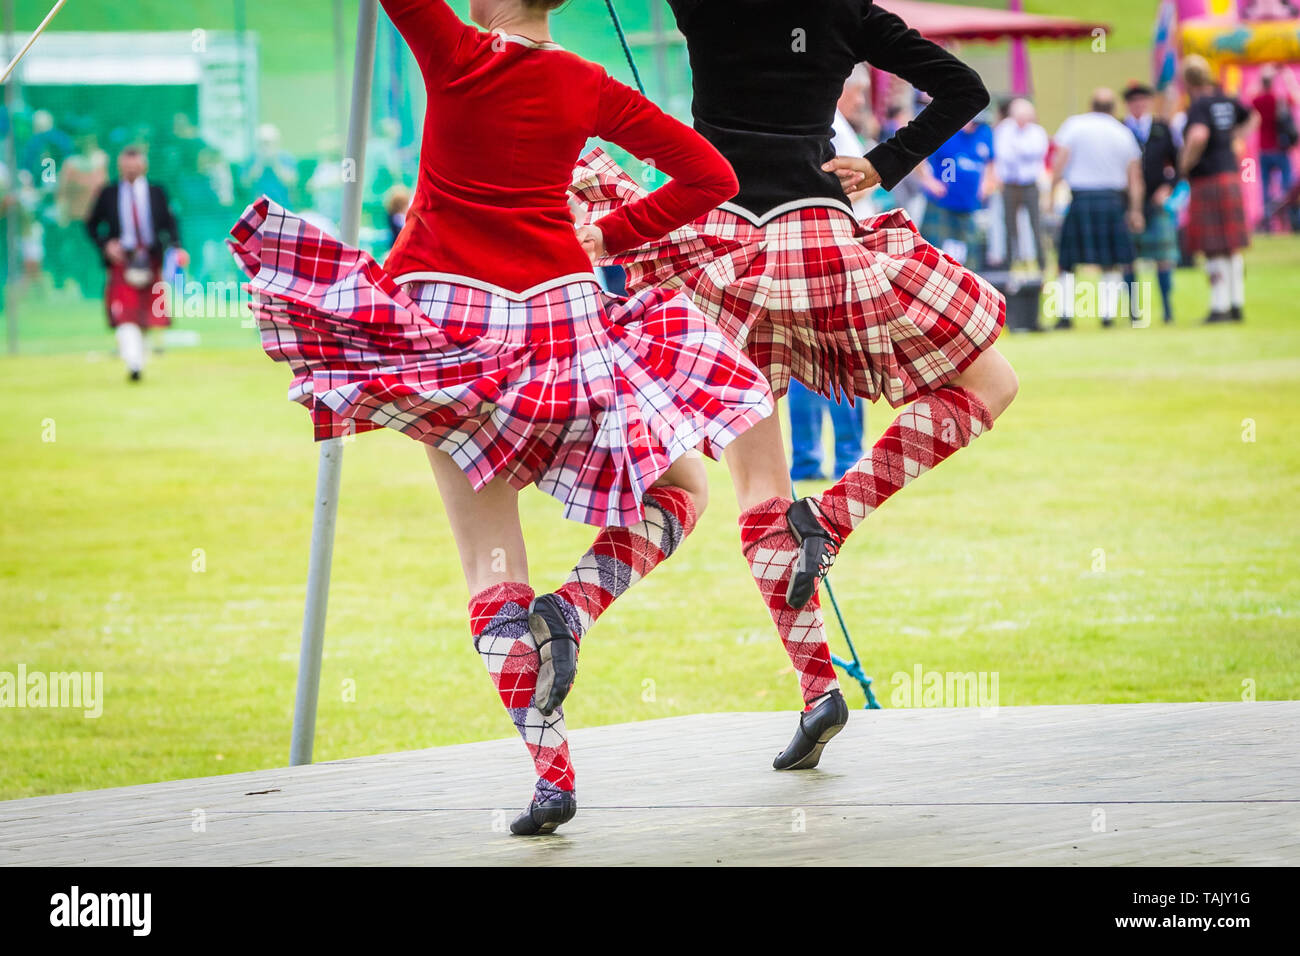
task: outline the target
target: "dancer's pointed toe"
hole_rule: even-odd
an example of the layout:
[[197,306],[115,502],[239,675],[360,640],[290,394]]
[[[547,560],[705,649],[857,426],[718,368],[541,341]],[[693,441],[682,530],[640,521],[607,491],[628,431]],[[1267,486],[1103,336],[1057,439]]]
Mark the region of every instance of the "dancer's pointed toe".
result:
[[516,835],[529,836],[550,834],[559,826],[570,821],[576,814],[577,807],[575,794],[571,791],[560,791],[543,799],[534,798],[530,804],[511,824],[511,832]]
[[774,770],[802,770],[817,767],[825,744],[843,729],[848,720],[848,707],[839,689],[828,693],[821,703],[800,715],[799,725],[791,742],[773,761]]
[[838,554],[840,542],[836,541],[818,519],[809,500],[805,498],[793,502],[786,511],[787,524],[799,547],[787,588],[786,599],[791,608],[799,609],[805,606],[812,598],[821,582],[829,572]]
[[571,689],[576,678],[579,643],[562,611],[561,600],[552,593],[536,596],[529,609],[529,628],[538,648],[540,661],[534,698],[537,709],[545,716],[550,716],[564,701]]

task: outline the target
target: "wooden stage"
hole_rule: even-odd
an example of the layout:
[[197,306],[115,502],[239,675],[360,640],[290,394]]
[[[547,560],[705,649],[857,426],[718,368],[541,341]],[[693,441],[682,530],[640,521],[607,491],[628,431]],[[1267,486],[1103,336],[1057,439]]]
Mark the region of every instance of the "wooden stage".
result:
[[0,865],[235,865],[640,864],[1117,865],[1300,864],[1300,706],[1299,702],[1059,706],[977,709],[857,711],[815,771],[776,774],[769,762],[794,731],[794,713],[701,715],[579,730],[570,735],[578,774],[579,816],[551,838],[524,839],[503,831],[531,791],[531,765],[517,739],[366,757],[323,764],[0,802]]

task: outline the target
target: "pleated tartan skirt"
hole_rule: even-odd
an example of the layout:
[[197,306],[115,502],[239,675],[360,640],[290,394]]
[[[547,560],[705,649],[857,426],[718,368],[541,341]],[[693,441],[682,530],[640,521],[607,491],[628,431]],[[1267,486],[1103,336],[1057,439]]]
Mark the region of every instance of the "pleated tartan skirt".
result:
[[1107,268],[1132,265],[1135,257],[1135,246],[1125,218],[1126,198],[1122,191],[1100,190],[1079,190],[1074,193],[1061,228],[1058,244],[1058,259],[1061,270],[1070,271],[1081,265],[1092,265]]
[[[725,206],[659,241],[606,260],[626,269],[629,291],[657,287],[684,290],[767,377],[777,398],[785,394],[791,377],[829,398],[883,398],[896,407],[951,381],[996,340],[1005,322],[1005,297],[988,283],[924,240],[903,210],[893,210],[860,222],[839,205],[801,204],[759,223]],[[603,151],[595,148],[579,160],[571,190],[593,220],[644,195],[644,190]]]
[[248,281],[264,350],[294,373],[288,397],[310,409],[318,441],[388,426],[449,453],[477,489],[500,475],[518,489],[533,483],[562,502],[566,518],[594,525],[631,525],[643,519],[642,495],[679,458],[697,447],[715,459],[733,438],[772,413],[773,398],[761,374],[682,294],[653,288],[623,300],[603,293],[592,276],[563,281],[525,298],[469,280],[397,283],[367,254],[337,241],[264,197],[246,210],[227,241]]
[[1250,243],[1250,234],[1245,211],[1240,174],[1235,170],[1189,180],[1190,191],[1184,240],[1189,253],[1202,253],[1208,256],[1226,256],[1247,248]]

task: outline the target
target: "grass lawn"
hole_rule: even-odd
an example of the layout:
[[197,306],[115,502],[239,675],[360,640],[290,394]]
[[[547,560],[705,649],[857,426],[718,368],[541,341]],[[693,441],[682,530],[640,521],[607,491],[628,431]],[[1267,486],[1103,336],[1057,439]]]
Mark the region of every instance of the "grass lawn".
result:
[[[897,671],[997,671],[1001,705],[1198,700],[1276,699],[1300,696],[1300,514],[1300,329],[1293,317],[1299,242],[1272,238],[1250,251],[1248,322],[1238,327],[1197,327],[1207,292],[1199,273],[1178,274],[1179,325],[1103,332],[1090,321],[1071,334],[1007,337],[1002,345],[1022,376],[1021,396],[996,429],[873,515],[841,557],[833,576],[843,610],[886,708]],[[0,708],[0,798],[264,768],[286,762],[317,455],[303,410],[283,400],[288,377],[232,319],[203,330],[213,347],[172,351],[153,362],[141,387],[127,387],[92,306],[62,314],[64,345],[99,349],[2,360],[10,406],[0,422],[0,672],[103,671],[105,702],[98,720],[72,710]],[[510,735],[512,731],[466,633],[464,583],[422,450],[403,435],[365,434],[346,448],[316,754],[322,760]],[[584,644],[582,676],[567,711],[571,727],[710,711],[795,709],[798,686],[737,550],[736,508],[724,468],[713,466],[714,503],[684,550],[614,607]],[[592,538],[587,528],[559,523],[557,504],[535,491],[524,496],[535,583],[553,587]],[[886,406],[872,408],[869,429],[877,435],[893,417]],[[47,322],[52,305],[29,304],[27,318]]]

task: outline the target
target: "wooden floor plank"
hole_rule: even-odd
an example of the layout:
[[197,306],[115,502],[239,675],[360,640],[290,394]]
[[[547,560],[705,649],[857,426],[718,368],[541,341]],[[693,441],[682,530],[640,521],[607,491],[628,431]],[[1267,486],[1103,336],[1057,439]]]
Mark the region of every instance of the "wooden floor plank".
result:
[[815,771],[778,774],[769,765],[794,728],[794,714],[703,715],[579,730],[571,734],[581,812],[557,837],[528,841],[503,832],[531,791],[530,764],[518,740],[503,740],[225,776],[0,802],[0,865],[133,865],[642,864],[1153,865],[1300,864],[1300,701],[857,712]]

